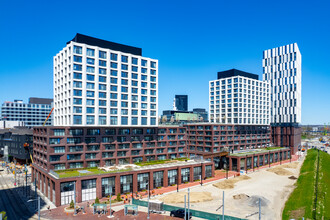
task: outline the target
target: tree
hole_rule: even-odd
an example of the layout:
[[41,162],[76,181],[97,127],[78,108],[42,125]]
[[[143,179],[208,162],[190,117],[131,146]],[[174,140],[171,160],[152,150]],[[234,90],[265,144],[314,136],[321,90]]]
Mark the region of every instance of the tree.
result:
[[73,199],[70,203],[70,204],[69,208],[72,209],[74,208],[74,202]]
[[94,203],[96,204],[99,204],[100,202],[98,197],[97,196]]

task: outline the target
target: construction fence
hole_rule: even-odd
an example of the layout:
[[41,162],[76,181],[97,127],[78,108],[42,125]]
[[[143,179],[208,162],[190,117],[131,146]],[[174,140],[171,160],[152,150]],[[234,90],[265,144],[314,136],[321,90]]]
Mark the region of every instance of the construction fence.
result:
[[[223,216],[219,214],[209,213],[207,212],[190,209],[190,211],[194,217],[202,218],[210,220],[222,220],[223,218]],[[148,202],[146,201],[135,199],[133,197],[132,203],[136,205],[141,206],[148,207]],[[182,209],[182,207],[180,207],[169,205],[163,204],[163,210],[171,212],[173,210]],[[234,217],[225,215],[224,218],[226,220],[243,220],[240,218]]]

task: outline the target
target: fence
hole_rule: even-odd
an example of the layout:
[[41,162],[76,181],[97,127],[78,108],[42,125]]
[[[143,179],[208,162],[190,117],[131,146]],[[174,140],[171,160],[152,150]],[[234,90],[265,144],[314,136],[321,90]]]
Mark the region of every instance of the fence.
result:
[[[211,220],[222,220],[222,215],[218,214],[210,213],[196,210],[190,209],[190,211],[192,214],[192,216],[206,219]],[[141,206],[148,207],[148,203],[149,202],[136,199],[133,198],[132,202],[133,204]],[[164,211],[169,211],[169,212],[173,210],[182,209],[182,207],[173,206],[164,204],[163,207]],[[238,218],[230,216],[225,215],[224,219],[227,220],[243,220],[240,218]]]

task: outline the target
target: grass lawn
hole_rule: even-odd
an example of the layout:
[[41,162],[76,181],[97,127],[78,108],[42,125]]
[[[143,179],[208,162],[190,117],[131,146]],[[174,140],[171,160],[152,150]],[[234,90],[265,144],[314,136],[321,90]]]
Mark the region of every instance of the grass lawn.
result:
[[264,148],[260,148],[252,149],[250,151],[239,153],[234,153],[229,155],[236,156],[240,156],[251,155],[256,154],[256,156],[259,154],[270,151],[275,151],[281,149],[285,149],[282,147],[268,147]]
[[[304,162],[301,169],[299,178],[298,178],[295,190],[293,191],[285,205],[282,218],[286,220],[294,218],[296,219],[300,219],[303,217],[306,219],[313,219],[313,211],[315,195],[315,180],[316,176],[317,156],[317,150],[310,149]],[[323,219],[330,219],[330,198],[325,195],[330,194],[330,166],[329,168],[330,160],[330,155],[324,152],[320,151],[319,183],[318,184],[318,199],[317,206],[316,219],[322,219],[322,216],[326,218]]]
[[[107,171],[100,170],[96,167],[97,168],[85,168],[75,169],[61,170],[55,171],[59,176],[59,178],[64,178],[80,176],[94,175],[110,173],[124,172],[132,170],[130,169],[126,169],[110,171],[106,172]],[[86,170],[90,172],[84,173],[77,172],[80,170]]]

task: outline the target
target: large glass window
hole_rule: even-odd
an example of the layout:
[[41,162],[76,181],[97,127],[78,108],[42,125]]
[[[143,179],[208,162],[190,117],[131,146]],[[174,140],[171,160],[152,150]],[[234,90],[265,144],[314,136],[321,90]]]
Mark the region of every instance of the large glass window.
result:
[[74,46],[73,49],[73,53],[80,54],[82,54],[82,47],[76,46]]
[[86,55],[89,56],[94,56],[95,52],[95,50],[93,49],[87,48]]
[[202,179],[201,178],[201,171],[202,171],[201,167],[194,167],[194,181]]
[[162,187],[163,185],[163,181],[164,171],[157,171],[159,172],[154,172],[153,174],[154,188]]
[[185,183],[190,181],[190,168],[185,168],[181,169],[181,183]]
[[177,170],[168,170],[168,185],[170,186],[176,184],[177,184]]
[[61,201],[61,205],[69,204],[73,199],[74,201],[74,182],[72,181],[70,182],[65,182],[60,184]]
[[123,175],[125,176],[120,176],[120,193],[123,194],[127,193],[132,192],[133,186],[133,175]]
[[149,177],[149,173],[141,173],[143,174],[138,174],[137,178],[138,184],[138,191],[147,190],[148,188]]
[[90,115],[87,115],[86,118],[86,124],[92,125],[95,124],[95,117]]
[[81,181],[82,195],[82,201],[86,201],[95,199],[96,197],[96,179],[92,179],[90,180],[83,180]]
[[106,178],[102,178],[102,197],[110,196],[110,192],[113,195],[115,195],[115,177],[110,177]]

